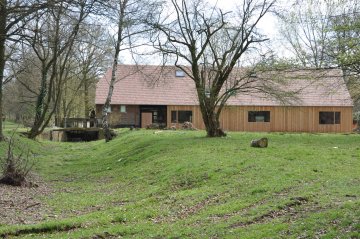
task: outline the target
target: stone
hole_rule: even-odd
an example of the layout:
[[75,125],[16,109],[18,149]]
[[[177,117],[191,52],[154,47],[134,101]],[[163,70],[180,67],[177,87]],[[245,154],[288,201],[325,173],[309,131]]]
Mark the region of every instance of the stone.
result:
[[252,140],[251,143],[251,145],[249,146],[254,147],[264,148],[268,147],[268,138],[264,137],[264,138]]

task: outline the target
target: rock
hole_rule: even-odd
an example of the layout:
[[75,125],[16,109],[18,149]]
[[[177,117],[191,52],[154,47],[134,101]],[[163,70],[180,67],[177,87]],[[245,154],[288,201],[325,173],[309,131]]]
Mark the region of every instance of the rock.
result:
[[253,147],[266,148],[268,145],[268,139],[266,138],[262,138],[260,139],[256,139],[251,141],[251,145],[249,146]]

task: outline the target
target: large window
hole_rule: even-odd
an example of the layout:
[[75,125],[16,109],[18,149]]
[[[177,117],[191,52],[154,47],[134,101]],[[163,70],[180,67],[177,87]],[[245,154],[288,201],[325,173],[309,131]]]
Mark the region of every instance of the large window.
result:
[[178,119],[179,123],[183,123],[189,121],[187,122],[192,122],[192,111],[178,111]]
[[248,114],[248,122],[270,122],[270,111],[249,111]]
[[340,112],[319,112],[319,124],[340,124],[340,120],[341,116]]
[[171,111],[171,122],[174,123],[183,123],[189,121],[187,122],[192,122],[192,111]]

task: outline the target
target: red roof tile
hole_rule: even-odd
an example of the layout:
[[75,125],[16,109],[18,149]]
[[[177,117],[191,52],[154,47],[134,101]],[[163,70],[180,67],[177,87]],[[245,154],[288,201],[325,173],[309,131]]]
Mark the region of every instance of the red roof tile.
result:
[[[266,77],[260,74],[258,76],[258,83],[263,84],[263,82],[269,83],[269,74],[272,78],[271,85],[278,85],[281,92],[291,92],[296,94],[285,101],[276,97],[272,97],[261,92],[257,92],[239,93],[229,99],[226,105],[271,106],[287,105],[298,106],[352,106],[353,104],[349,93],[345,84],[340,70],[334,69],[329,70],[308,70],[266,73]],[[136,105],[198,105],[195,85],[191,78],[187,76],[183,77],[175,77],[175,72],[176,68],[173,66],[167,66],[163,67],[146,65],[147,66],[123,65],[119,65],[116,73],[117,81],[114,88],[111,104]],[[97,83],[95,104],[104,104],[107,96],[111,74],[110,68],[101,80]]]

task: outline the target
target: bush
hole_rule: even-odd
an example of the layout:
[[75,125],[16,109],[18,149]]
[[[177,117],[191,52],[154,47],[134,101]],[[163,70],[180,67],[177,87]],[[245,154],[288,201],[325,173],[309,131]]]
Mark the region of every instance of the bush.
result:
[[15,156],[13,151],[15,146],[14,141],[12,136],[8,141],[8,148],[7,153],[4,158],[0,158],[0,167],[2,171],[2,176],[0,179],[0,183],[15,186],[27,186],[32,184],[28,182],[27,177],[33,166],[33,160],[30,160],[30,149],[27,152],[25,156],[23,152],[17,157]]
[[184,122],[182,125],[182,129],[187,130],[196,130],[196,129],[191,122]]

